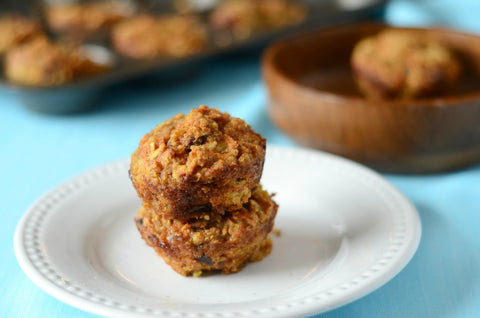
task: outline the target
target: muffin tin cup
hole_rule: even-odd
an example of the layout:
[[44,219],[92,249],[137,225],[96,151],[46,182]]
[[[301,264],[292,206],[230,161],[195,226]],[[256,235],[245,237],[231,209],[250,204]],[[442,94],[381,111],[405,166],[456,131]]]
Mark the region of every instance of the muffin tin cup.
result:
[[[112,69],[101,74],[52,87],[35,87],[20,85],[3,80],[3,88],[14,92],[25,106],[33,110],[41,112],[66,114],[95,108],[100,96],[110,85],[126,82],[133,79],[144,78],[168,77],[172,74],[186,72],[190,74],[192,69],[210,59],[237,52],[261,48],[271,41],[282,37],[311,29],[335,24],[381,17],[386,0],[364,1],[357,1],[357,6],[353,7],[345,5],[344,1],[329,0],[321,1],[297,0],[306,6],[308,14],[304,21],[298,24],[274,30],[267,30],[255,33],[246,39],[239,39],[227,31],[216,31],[208,27],[208,17],[213,7],[203,7],[192,13],[207,25],[208,39],[208,46],[202,51],[194,55],[178,58],[131,59],[118,54],[111,47],[108,34],[108,30],[104,29],[85,39],[85,44],[100,47],[109,55],[114,62]],[[39,18],[45,22],[44,11],[48,1],[40,1],[33,5],[26,1],[8,1],[0,3],[0,14],[13,11]],[[138,12],[147,12],[153,14],[174,13],[177,1],[139,0],[132,2]],[[64,37],[54,33],[47,28],[48,33],[55,38]]]

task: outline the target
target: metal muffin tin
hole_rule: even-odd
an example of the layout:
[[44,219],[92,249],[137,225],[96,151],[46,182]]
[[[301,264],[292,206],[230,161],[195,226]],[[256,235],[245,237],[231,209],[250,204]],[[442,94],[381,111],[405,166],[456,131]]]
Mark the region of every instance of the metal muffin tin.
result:
[[[48,113],[63,114],[82,111],[94,108],[98,101],[101,93],[113,85],[152,75],[159,76],[186,71],[213,58],[254,48],[261,48],[273,40],[310,30],[345,23],[382,18],[383,8],[388,0],[325,0],[321,1],[307,0],[297,0],[307,7],[307,17],[302,23],[276,30],[260,32],[253,35],[246,39],[238,39],[231,35],[230,44],[222,46],[215,44],[214,38],[218,35],[214,30],[208,29],[210,41],[208,47],[200,53],[181,58],[159,58],[147,60],[126,58],[114,52],[109,43],[107,34],[98,34],[85,42],[84,46],[93,58],[99,58],[109,61],[113,66],[111,70],[101,74],[56,86],[46,87],[40,87],[21,85],[7,81],[2,75],[0,79],[0,91],[10,91],[18,96],[23,105],[33,110]],[[42,21],[42,13],[46,3],[39,1],[12,0],[0,2],[0,15],[9,12],[18,12],[28,16],[39,17]],[[137,0],[135,4],[140,12],[149,12],[154,14],[175,13],[173,0]],[[208,18],[212,6],[199,8],[195,13],[208,26]],[[208,1],[211,5],[215,5],[215,1]],[[45,25],[47,32],[49,28]]]

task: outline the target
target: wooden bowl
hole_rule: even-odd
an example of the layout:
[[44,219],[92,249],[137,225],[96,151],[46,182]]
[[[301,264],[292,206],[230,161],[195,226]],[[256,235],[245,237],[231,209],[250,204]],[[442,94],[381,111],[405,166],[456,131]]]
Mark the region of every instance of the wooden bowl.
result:
[[461,167],[480,161],[480,37],[442,29],[409,29],[426,31],[433,34],[455,51],[462,61],[464,72],[456,86],[445,96],[411,100],[372,100],[364,98],[356,87],[350,67],[350,56],[355,43],[364,37],[377,33],[388,26],[376,24],[347,25],[318,31],[272,44],[265,52],[262,61],[262,74],[269,96],[268,114],[275,125],[301,144],[347,157],[382,171],[401,173],[426,173],[443,171]]

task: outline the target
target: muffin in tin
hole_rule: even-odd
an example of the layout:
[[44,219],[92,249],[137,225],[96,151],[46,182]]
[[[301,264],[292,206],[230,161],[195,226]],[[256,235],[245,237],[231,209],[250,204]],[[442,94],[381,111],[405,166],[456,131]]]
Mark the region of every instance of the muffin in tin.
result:
[[209,18],[211,26],[216,30],[228,31],[239,38],[246,38],[259,31],[276,29],[298,23],[305,19],[307,12],[306,8],[302,5],[288,0],[227,0],[219,3],[213,10]]
[[125,20],[115,25],[111,31],[111,42],[113,47],[116,52],[124,56],[136,59],[149,59],[161,57],[183,57],[198,53],[205,49],[208,43],[208,34],[206,28],[199,20],[192,16],[168,15],[157,16],[142,14]]
[[109,67],[92,61],[80,48],[68,44],[54,43],[43,36],[41,36],[17,46],[7,52],[4,59],[4,69],[6,78],[11,81],[20,84],[36,86],[53,86],[63,84],[77,79],[95,75],[106,71]]
[[18,45],[26,42],[34,38],[43,34],[43,30],[39,22],[33,19],[30,19],[14,13],[10,13],[0,17],[0,55],[5,53],[12,48]]
[[45,15],[47,23],[51,30],[57,33],[78,39],[83,39],[99,31],[107,29],[116,23],[128,17],[131,17],[136,11],[133,5],[128,1],[113,0],[109,1],[98,1],[56,4],[45,7]]

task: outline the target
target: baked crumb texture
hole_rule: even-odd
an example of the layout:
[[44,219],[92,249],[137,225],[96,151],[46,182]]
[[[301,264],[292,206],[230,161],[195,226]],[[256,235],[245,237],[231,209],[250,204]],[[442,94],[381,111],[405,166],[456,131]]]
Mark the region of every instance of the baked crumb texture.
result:
[[374,36],[368,37],[358,42],[352,53],[351,62],[358,86],[368,97],[380,99],[393,98],[412,98],[429,96],[441,94],[455,83],[461,74],[461,64],[452,51],[436,39],[426,33],[408,30],[387,29]]
[[143,203],[135,220],[141,235],[174,270],[183,275],[200,276],[204,271],[237,272],[248,262],[260,260],[271,251],[271,241],[267,236],[272,230],[278,206],[259,183],[263,168],[266,144],[265,139],[255,132],[242,120],[203,105],[186,115],[179,114],[159,125],[141,139],[138,149],[132,155],[130,173],[131,180]]
[[165,216],[146,204],[141,207],[135,220],[138,228],[143,238],[174,270],[183,275],[192,275],[197,276],[204,271],[220,271],[224,273],[238,272],[247,262],[260,260],[271,252],[271,241],[267,236],[272,229],[277,206],[268,193],[258,186],[249,200],[242,208],[220,215],[216,214],[206,215],[200,218],[194,218],[186,222],[175,219],[166,218]]
[[169,217],[187,220],[192,217],[199,216],[206,212],[223,214],[227,211],[238,209],[251,198],[251,191],[259,184],[265,157],[265,139],[251,129],[243,120],[201,105],[187,115],[179,114],[156,127],[142,138],[138,148],[132,155],[131,168],[131,178],[140,198]]

